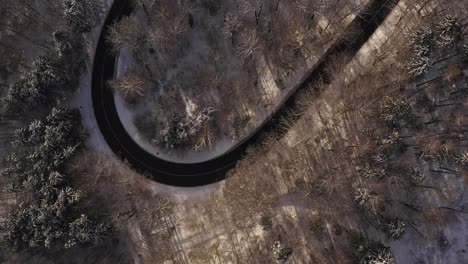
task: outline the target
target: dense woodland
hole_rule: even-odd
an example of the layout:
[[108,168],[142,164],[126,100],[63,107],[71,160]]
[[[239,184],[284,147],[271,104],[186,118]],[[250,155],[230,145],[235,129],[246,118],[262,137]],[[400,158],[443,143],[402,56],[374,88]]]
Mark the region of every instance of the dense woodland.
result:
[[[206,194],[194,194],[197,190],[172,188],[160,185],[136,173],[110,153],[96,152],[88,141],[91,130],[83,125],[80,109],[69,109],[67,102],[75,95],[92,59],[93,31],[99,31],[109,5],[99,0],[3,0],[0,5],[0,97],[0,263],[380,263],[455,263],[468,260],[463,244],[466,240],[466,215],[468,175],[467,112],[468,74],[467,1],[433,0],[399,1],[392,14],[397,22],[388,24],[382,41],[354,58],[331,57],[327,72],[334,79],[317,81],[301,92],[299,106],[291,120],[281,120],[286,133],[280,137],[273,133],[262,138],[228,174],[223,182],[206,187]],[[328,25],[315,25],[317,17],[347,17],[349,13],[339,14],[344,2],[356,4],[349,12],[356,14],[361,10],[359,1],[287,1],[135,0],[134,6],[150,26],[139,26],[135,16],[123,18],[107,31],[116,53],[128,48],[146,66],[110,83],[109,87],[124,95],[130,104],[163,81],[160,66],[193,49],[186,41],[191,28],[205,12],[212,18],[203,23],[211,32],[212,52],[216,53],[217,38],[221,38],[232,61],[213,53],[205,69],[198,80],[207,92],[219,85],[235,86],[227,76],[230,62],[246,74],[239,85],[254,92],[230,97],[229,107],[249,100],[255,93],[256,65],[266,53],[269,61],[283,75],[292,74],[317,47],[348,33],[329,29],[343,22],[330,19]],[[193,116],[177,115],[168,108],[166,126],[152,141],[168,148],[198,144],[200,133],[219,110],[207,104]],[[229,125],[244,123],[240,114]],[[180,98],[173,98],[165,107],[175,106]],[[152,127],[154,120],[142,119],[143,125]],[[147,53],[159,54],[147,61]],[[405,248],[419,249],[406,254]],[[312,29],[326,28],[323,34]]]
[[[111,26],[108,38],[116,55],[129,61],[126,69],[109,84],[127,103],[130,109],[139,109],[133,121],[148,141],[169,150],[210,148],[223,138],[234,141],[242,139],[255,124],[256,116],[266,109],[263,105],[273,105],[275,100],[262,82],[264,75],[279,86],[281,90],[288,90],[283,83],[290,77],[303,74],[301,70],[306,67],[306,60],[312,55],[321,56],[322,50],[335,40],[335,35],[340,35],[351,19],[363,9],[365,1],[335,1],[333,5],[325,1],[230,1],[182,1],[155,0],[141,2],[141,7]],[[267,70],[272,72],[269,77]]]
[[[59,3],[52,1],[3,1],[0,10],[2,14],[1,34],[2,52],[7,62],[2,68],[2,103],[1,116],[2,122],[10,131],[10,137],[3,139],[12,143],[4,146],[4,150],[1,173],[3,193],[2,197],[6,206],[2,210],[1,240],[3,246],[19,250],[49,248],[69,248],[87,244],[95,246],[112,235],[112,227],[103,219],[96,215],[88,215],[87,208],[81,208],[77,205],[84,195],[80,190],[72,186],[75,180],[74,176],[64,172],[64,164],[85,146],[86,132],[82,125],[79,111],[67,109],[63,103],[76,89],[88,59],[85,42],[85,36],[101,19],[101,4],[97,1],[66,1]],[[27,52],[40,54],[28,59],[20,56],[33,56]],[[19,46],[15,48],[16,43],[27,43],[26,47]]]

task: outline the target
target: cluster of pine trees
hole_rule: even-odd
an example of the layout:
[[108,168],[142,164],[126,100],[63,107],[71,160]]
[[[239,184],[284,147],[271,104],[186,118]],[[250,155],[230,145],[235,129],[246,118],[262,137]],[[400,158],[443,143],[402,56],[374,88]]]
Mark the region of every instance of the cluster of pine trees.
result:
[[454,47],[463,45],[463,34],[462,27],[457,18],[448,16],[440,20],[433,22],[430,26],[422,27],[410,34],[410,43],[412,57],[408,64],[408,67],[411,73],[416,77],[422,76],[424,74],[430,69],[434,62],[432,58],[437,57],[433,55],[439,55]]
[[85,66],[86,56],[85,42],[83,34],[90,32],[92,28],[99,21],[101,6],[96,0],[63,0],[63,16],[66,23],[65,29],[53,32],[54,48],[46,54],[34,60],[30,71],[19,81],[10,87],[7,95],[2,100],[2,115],[8,117],[17,116],[40,105],[47,104],[52,104],[58,99],[64,98],[64,95],[76,88],[80,75]]
[[57,107],[64,98],[77,88],[80,76],[85,68],[87,56],[84,34],[90,32],[100,19],[102,7],[97,0],[64,0],[61,8],[66,27],[53,33],[54,49],[34,60],[30,69],[19,81],[9,87],[8,93],[1,99],[2,103],[0,118],[22,120],[24,116],[37,116],[36,108],[50,109],[45,117],[37,118],[22,128],[15,130],[12,151],[3,162],[0,175],[8,184],[5,188],[15,196],[15,206],[3,217],[0,227],[0,238],[3,246],[19,249],[38,248],[69,248],[79,245],[94,245],[98,244],[113,233],[111,225],[94,216],[88,216],[80,212],[78,203],[83,196],[82,192],[72,187],[75,176],[64,173],[64,164],[82,147],[85,135],[79,111]]
[[111,229],[109,225],[91,220],[85,215],[74,212],[73,208],[81,197],[80,191],[71,187],[73,178],[63,172],[63,164],[77,152],[83,140],[79,111],[54,108],[44,120],[35,120],[27,127],[18,129],[15,134],[15,152],[10,154],[7,160],[6,168],[1,171],[1,176],[9,179],[8,191],[18,194],[21,202],[7,217],[2,230],[2,241],[6,246],[20,248],[51,247],[56,242],[63,243],[64,247],[71,247],[78,244],[96,244],[111,233]]

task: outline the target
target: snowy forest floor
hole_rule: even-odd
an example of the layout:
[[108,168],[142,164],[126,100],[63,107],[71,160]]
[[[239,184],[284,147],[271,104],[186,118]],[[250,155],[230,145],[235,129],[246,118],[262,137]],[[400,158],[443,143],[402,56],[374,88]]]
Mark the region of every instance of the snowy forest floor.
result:
[[[154,155],[167,160],[190,163],[204,161],[223,154],[233,148],[261,127],[266,120],[304,80],[315,67],[336,38],[334,36],[342,34],[341,30],[345,28],[368,1],[365,1],[343,1],[333,12],[314,17],[313,25],[305,34],[314,35],[305,46],[303,51],[287,69],[277,63],[283,59],[277,50],[269,50],[261,46],[269,43],[257,43],[258,49],[252,62],[243,64],[240,57],[236,53],[234,42],[222,35],[223,12],[219,12],[214,16],[210,15],[207,10],[196,9],[194,17],[194,26],[186,41],[191,44],[187,48],[183,44],[181,49],[188,49],[168,61],[156,63],[145,57],[143,64],[137,62],[129,49],[125,48],[121,50],[118,62],[117,79],[129,73],[142,72],[143,65],[157,68],[158,73],[162,75],[159,86],[150,90],[138,104],[127,105],[119,92],[115,94],[119,114],[126,129],[138,144]],[[210,107],[215,108],[210,135],[203,142],[202,147],[195,149],[195,145],[184,148],[167,149],[160,144],[151,143],[151,133],[165,128],[157,125],[174,113],[185,114],[193,117],[197,111]],[[226,1],[224,13],[247,17],[251,16],[251,12],[244,14],[235,8],[235,1]],[[143,131],[137,123],[140,116],[154,116],[153,121],[145,119],[153,132]],[[135,13],[138,20],[147,21],[142,9]],[[278,10],[291,9],[290,3],[280,2]],[[273,16],[266,6],[261,16]],[[285,17],[285,21],[297,19],[292,17]],[[287,26],[282,24],[283,30],[287,31]],[[165,102],[173,102],[168,108]],[[296,30],[304,30],[300,25]],[[181,96],[182,100],[172,99]],[[291,12],[290,16],[297,15]]]
[[[382,241],[391,247],[397,263],[463,263],[468,258],[466,250],[468,221],[466,212],[459,213],[437,208],[466,208],[466,176],[460,175],[456,168],[446,169],[449,164],[423,161],[411,151],[396,162],[403,165],[414,161],[417,168],[427,176],[423,186],[405,191],[390,188],[391,195],[410,196],[419,203],[425,214],[420,215],[418,226],[408,227],[406,233],[398,240],[389,239],[374,226],[371,219],[362,216],[350,203],[348,180],[356,175],[356,156],[374,144],[365,133],[377,124],[369,123],[369,113],[373,111],[374,98],[395,94],[394,88],[377,93],[364,88],[378,87],[398,78],[399,72],[392,69],[393,58],[397,53],[400,41],[410,29],[418,26],[420,16],[427,14],[433,7],[447,2],[434,0],[422,8],[411,2],[401,1],[388,18],[361,49],[353,60],[347,64],[337,80],[321,89],[323,93],[304,98],[307,104],[306,114],[296,123],[292,124],[285,138],[278,142],[271,142],[256,150],[232,172],[226,181],[209,187],[187,188],[174,188],[154,183],[135,174],[104,154],[97,154],[111,169],[102,172],[96,188],[110,181],[126,191],[128,201],[121,201],[115,205],[122,214],[129,213],[126,232],[122,233],[122,244],[130,245],[134,263],[153,263],[156,257],[163,263],[273,263],[270,249],[274,241],[279,240],[293,248],[289,263],[307,263],[348,262],[350,243],[347,235],[336,231],[337,226],[347,230],[358,230],[374,240]],[[437,65],[421,81],[406,83],[401,95],[405,97],[423,91],[441,104],[451,99],[454,106],[440,107],[434,112],[428,112],[422,115],[424,122],[429,123],[433,120],[450,120],[450,113],[466,113],[466,97],[452,98],[445,93],[439,94],[436,89],[447,84],[444,78],[436,78],[445,73],[448,64],[457,62],[457,56]],[[328,181],[327,174],[339,193],[317,195],[302,189],[298,182],[311,180],[302,175],[313,175],[312,183]],[[440,121],[433,127],[428,124],[424,135],[411,135],[411,131],[404,131],[402,137],[410,137],[406,144],[411,145],[430,135],[442,133],[449,123]],[[378,190],[395,185],[390,180],[383,183],[360,182]],[[452,84],[453,93],[466,87],[466,76]],[[160,201],[161,195],[169,197],[171,210],[163,211]],[[260,223],[265,216],[273,222],[271,230],[265,230]],[[153,212],[157,220],[148,226],[148,212]],[[436,213],[431,215],[425,213],[433,208]],[[379,69],[384,69],[384,76],[378,75]],[[458,15],[467,11],[460,7]],[[466,119],[462,119],[462,126],[466,126]],[[462,142],[460,149],[467,148]]]
[[[26,260],[20,258],[19,263],[201,263],[276,263],[270,250],[276,240],[293,248],[288,263],[351,263],[352,245],[349,236],[350,231],[358,231],[370,238],[390,246],[397,263],[463,263],[467,261],[468,219],[465,209],[467,204],[467,173],[465,168],[447,160],[424,160],[419,152],[428,138],[444,137],[456,132],[466,135],[467,113],[466,89],[468,72],[464,68],[462,76],[453,81],[446,78],[447,68],[453,64],[460,64],[460,54],[453,56],[452,50],[421,79],[412,82],[398,79],[406,74],[399,71],[401,41],[407,32],[422,23],[420,18],[433,10],[448,9],[450,14],[462,17],[468,12],[465,0],[455,4],[450,0],[409,1],[401,0],[386,20],[352,60],[335,73],[338,78],[330,84],[319,87],[320,93],[304,95],[304,114],[297,122],[290,124],[288,134],[280,141],[271,140],[253,150],[229,175],[224,182],[196,188],[176,188],[155,183],[132,171],[110,151],[101,135],[94,119],[90,89],[92,68],[83,77],[81,87],[69,104],[80,109],[84,123],[90,133],[87,143],[89,148],[76,157],[70,166],[79,175],[84,175],[79,187],[88,192],[89,201],[112,212],[113,221],[119,228],[116,241],[103,248],[91,248],[85,253],[72,251],[58,258],[34,255]],[[434,109],[419,112],[423,127],[422,133],[407,129],[400,130],[400,138],[408,147],[404,154],[387,163],[401,167],[398,173],[382,180],[363,179],[359,174],[363,154],[379,145],[374,135],[382,132],[374,112],[378,101],[386,95],[412,99],[425,95],[435,103]],[[363,214],[353,202],[353,189],[357,183],[374,191],[377,205],[383,196],[387,211],[409,222],[401,239],[390,239],[380,230],[373,213]],[[405,183],[403,176],[406,166],[416,168],[426,176],[422,184],[415,186]],[[88,39],[91,58],[100,31],[98,27]],[[417,205],[418,210],[398,207],[396,211],[392,204],[409,200]],[[467,150],[466,137],[456,141],[455,151]],[[260,118],[254,127],[264,120]],[[282,95],[278,92],[277,103]]]

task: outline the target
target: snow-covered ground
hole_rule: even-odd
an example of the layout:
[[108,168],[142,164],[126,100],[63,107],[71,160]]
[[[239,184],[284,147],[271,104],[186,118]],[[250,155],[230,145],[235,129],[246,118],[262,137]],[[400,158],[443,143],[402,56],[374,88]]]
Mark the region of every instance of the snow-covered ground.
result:
[[[466,213],[461,213],[457,220],[441,230],[449,244],[445,251],[436,244],[425,244],[417,243],[419,234],[410,228],[407,229],[407,233],[399,240],[393,241],[390,245],[398,263],[414,263],[418,262],[429,263],[467,263],[468,233],[468,221]],[[79,108],[83,117],[83,123],[91,134],[87,143],[89,147],[95,150],[111,153],[98,128],[94,116],[91,97],[91,81],[92,63],[90,62],[87,73],[83,77],[83,81],[75,97],[70,101],[69,106]],[[381,27],[361,50],[353,61],[349,65],[346,70],[349,82],[354,78],[358,72],[353,71],[355,65],[364,65],[373,62],[367,61],[373,56],[369,53],[379,49],[384,42],[384,37],[390,37],[386,32],[393,32],[390,28],[395,26],[399,20],[399,12],[405,8],[405,1],[401,1],[399,6]],[[187,188],[172,187],[148,181],[154,193],[166,192],[173,195],[178,202],[182,203],[196,196],[208,195],[223,186],[223,183],[213,184],[207,187]],[[128,132],[134,137],[136,142],[153,154],[159,152],[155,146],[145,141],[140,141],[141,137],[131,121],[134,115],[123,103],[120,97],[116,96],[116,103],[119,114]],[[229,145],[235,144],[231,142],[225,142],[225,146],[213,153],[193,152],[194,157],[187,153],[171,154],[160,154],[161,158],[182,162],[194,162],[220,155],[229,149]],[[89,37],[92,59],[94,55],[97,38],[101,30],[97,27]],[[291,145],[300,144],[302,139],[295,136],[296,132],[291,130],[285,140]],[[183,229],[179,234],[182,241],[190,241],[189,236],[195,235]],[[462,204],[467,205],[466,200],[467,194],[465,189]],[[106,0],[106,9],[110,6],[112,0]],[[197,235],[197,243],[201,243],[203,239]],[[322,107],[333,107],[333,105],[325,104]],[[188,216],[184,219],[189,219],[194,216]],[[259,121],[263,117],[259,115]],[[118,67],[125,67],[124,64]],[[310,119],[311,122],[316,119]],[[186,243],[181,245],[185,247]]]
[[[312,52],[299,67],[291,74],[285,74],[279,71],[270,61],[267,54],[261,54],[256,66],[258,74],[258,88],[260,96],[248,99],[254,102],[251,106],[241,101],[239,106],[250,116],[249,122],[240,137],[233,139],[227,133],[227,124],[217,124],[222,133],[215,139],[211,147],[196,151],[183,149],[169,150],[151,143],[147,136],[142,134],[135,124],[136,117],[149,112],[150,107],[146,106],[128,107],[119,93],[115,93],[117,111],[127,132],[132,136],[136,143],[150,153],[163,159],[181,163],[193,163],[206,161],[227,153],[262,127],[269,118],[285,101],[305,79],[316,66],[332,43],[329,41]],[[116,78],[121,77],[137,66],[129,50],[124,48],[120,53],[116,67]],[[202,60],[199,55],[192,55],[199,53],[203,54],[205,52],[202,47],[206,46],[205,40],[200,40],[201,33],[195,32],[192,36],[192,41],[201,44],[195,46],[179,63],[184,65],[194,60]],[[368,0],[363,0],[341,10],[345,13],[366,4]],[[324,17],[319,16],[317,24],[324,30],[330,22]],[[354,13],[350,12],[342,26],[344,27],[354,19]],[[169,71],[167,79],[171,79],[178,68]],[[143,20],[143,12],[137,12],[136,16],[139,20]],[[203,91],[207,97],[212,96],[210,91]],[[233,59],[232,65],[240,64]],[[161,89],[159,95],[164,94],[165,90]],[[229,55],[222,60],[229,59]],[[186,102],[191,101],[189,96]],[[234,71],[234,65],[230,73]],[[154,102],[158,100],[149,100]]]

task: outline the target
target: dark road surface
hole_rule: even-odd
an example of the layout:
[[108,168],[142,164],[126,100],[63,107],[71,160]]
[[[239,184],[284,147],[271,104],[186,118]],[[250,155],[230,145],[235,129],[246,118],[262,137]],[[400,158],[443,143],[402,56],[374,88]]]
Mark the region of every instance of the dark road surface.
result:
[[332,80],[327,71],[327,66],[335,56],[345,55],[350,59],[368,39],[376,29],[384,20],[396,4],[398,0],[372,0],[361,14],[355,18],[349,27],[356,34],[349,36],[346,40],[340,39],[331,47],[305,81],[288,99],[285,103],[263,126],[234,149],[218,157],[204,162],[188,164],[170,162],[159,158],[142,149],[129,135],[122,124],[117,112],[112,91],[106,87],[106,82],[114,77],[115,56],[111,51],[111,46],[105,39],[107,30],[112,23],[131,13],[132,9],[129,0],[115,0],[107,18],[100,36],[96,52],[93,71],[92,92],[93,107],[97,123],[105,140],[114,153],[127,163],[131,168],[153,180],[165,184],[177,186],[200,186],[216,182],[224,179],[226,172],[235,166],[245,153],[247,147],[259,143],[265,135],[273,135],[277,138],[281,138],[286,132],[279,124],[280,120],[289,119],[297,120],[300,116],[291,114],[296,112],[298,99],[302,90],[311,89],[317,81],[328,83]]

